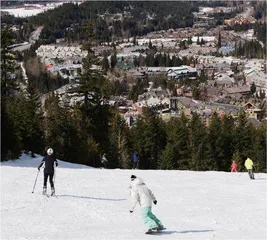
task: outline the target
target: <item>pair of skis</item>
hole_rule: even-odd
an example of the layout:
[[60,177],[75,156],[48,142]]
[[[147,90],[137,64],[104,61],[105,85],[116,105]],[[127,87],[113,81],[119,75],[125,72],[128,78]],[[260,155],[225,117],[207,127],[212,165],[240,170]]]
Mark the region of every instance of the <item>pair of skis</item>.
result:
[[43,196],[52,197],[58,197],[54,194],[56,193],[53,193],[50,195],[46,193],[42,195],[45,195]]

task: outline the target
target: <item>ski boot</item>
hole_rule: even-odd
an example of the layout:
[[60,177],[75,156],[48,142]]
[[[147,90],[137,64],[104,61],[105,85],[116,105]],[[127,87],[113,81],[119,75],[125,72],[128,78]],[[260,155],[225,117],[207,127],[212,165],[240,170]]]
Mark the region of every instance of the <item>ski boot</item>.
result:
[[53,186],[51,189],[51,195],[52,197],[55,193],[55,190]]
[[47,187],[43,187],[43,193],[42,191],[43,195],[45,195],[47,194]]

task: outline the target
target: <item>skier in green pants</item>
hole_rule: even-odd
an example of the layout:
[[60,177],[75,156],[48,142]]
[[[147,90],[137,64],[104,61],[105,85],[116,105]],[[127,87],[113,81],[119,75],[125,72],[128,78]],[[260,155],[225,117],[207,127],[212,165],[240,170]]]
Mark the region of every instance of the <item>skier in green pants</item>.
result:
[[148,233],[151,232],[157,232],[164,229],[163,225],[159,219],[152,213],[152,202],[157,205],[157,201],[151,190],[147,188],[147,187],[142,179],[133,175],[131,177],[131,183],[130,188],[131,192],[131,196],[133,200],[133,204],[130,209],[130,213],[132,213],[137,203],[139,203],[141,207],[141,212],[144,223],[148,225],[149,228]]

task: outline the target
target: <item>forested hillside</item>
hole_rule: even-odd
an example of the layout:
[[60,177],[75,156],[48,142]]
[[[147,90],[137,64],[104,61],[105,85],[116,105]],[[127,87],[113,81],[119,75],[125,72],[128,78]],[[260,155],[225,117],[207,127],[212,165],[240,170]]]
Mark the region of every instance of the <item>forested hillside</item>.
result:
[[41,36],[44,39],[49,39],[49,42],[53,42],[56,38],[67,37],[69,41],[86,40],[88,39],[87,25],[92,22],[94,26],[95,38],[100,41],[111,41],[117,39],[130,37],[134,36],[143,35],[149,32],[166,29],[182,27],[191,27],[193,24],[193,17],[192,12],[198,10],[197,4],[193,2],[185,2],[175,1],[167,2],[163,1],[149,2],[138,1],[134,2],[104,1],[88,1],[79,5],[75,3],[67,3],[56,9],[43,13],[31,18],[29,21],[30,24],[45,26]]

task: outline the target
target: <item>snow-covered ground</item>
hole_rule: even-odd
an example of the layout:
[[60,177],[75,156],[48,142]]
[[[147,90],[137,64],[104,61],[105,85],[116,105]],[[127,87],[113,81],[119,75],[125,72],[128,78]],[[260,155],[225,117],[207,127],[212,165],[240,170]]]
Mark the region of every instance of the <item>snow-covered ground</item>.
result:
[[[57,197],[46,197],[41,194],[43,177],[42,170],[38,177],[35,192],[32,193],[34,182],[38,172],[37,168],[43,157],[31,158],[24,154],[20,160],[1,163],[1,239],[20,240],[38,239],[109,240],[183,239],[204,240],[214,239],[218,240],[267,239],[267,184],[267,173],[255,173],[255,180],[250,180],[247,173],[205,172],[152,170],[119,170],[96,169],[85,166],[59,161],[59,166],[56,170],[55,189]],[[162,222],[167,229],[159,236],[144,235],[147,228],[142,221],[139,207],[138,205],[133,213],[129,213],[130,202],[128,189],[131,173],[143,178],[148,187],[153,191],[159,203],[153,206],[153,212]]]
[[5,11],[15,16],[16,17],[26,17],[33,16],[46,11],[49,10],[53,9],[63,4],[63,2],[58,2],[60,3],[49,3],[45,5],[35,4],[27,4],[23,5],[26,7],[12,8],[3,8],[2,11]]

